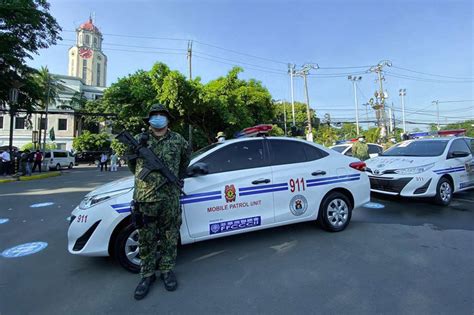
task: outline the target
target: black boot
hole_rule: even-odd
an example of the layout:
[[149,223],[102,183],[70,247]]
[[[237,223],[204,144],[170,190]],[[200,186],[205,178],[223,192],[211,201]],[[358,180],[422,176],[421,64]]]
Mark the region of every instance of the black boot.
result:
[[173,271],[167,271],[169,272],[161,273],[161,279],[163,280],[166,290],[171,291],[173,291],[177,289],[178,283],[175,275]]
[[144,298],[148,293],[151,286],[156,279],[156,275],[154,273],[153,275],[148,277],[142,278],[140,282],[135,290],[134,297],[136,300],[140,300]]

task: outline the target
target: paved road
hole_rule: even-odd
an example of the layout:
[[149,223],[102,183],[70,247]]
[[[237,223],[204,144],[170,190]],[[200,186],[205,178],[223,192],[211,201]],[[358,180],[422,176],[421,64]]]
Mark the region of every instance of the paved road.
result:
[[[300,224],[235,236],[181,247],[176,270],[180,281],[179,291],[168,293],[159,282],[144,301],[136,302],[133,298],[133,291],[138,281],[138,276],[125,271],[110,258],[77,257],[69,254],[66,249],[67,217],[86,192],[101,184],[129,174],[125,169],[115,173],[101,173],[92,168],[81,168],[66,172],[63,176],[37,181],[0,184],[0,218],[9,218],[10,222],[0,225],[0,251],[22,243],[37,241],[47,242],[49,247],[36,254],[15,259],[0,258],[0,314],[129,313],[291,313],[360,314],[375,313],[398,314],[472,314],[474,279],[474,191],[458,195],[450,207],[442,208],[425,202],[373,196],[373,201],[385,205],[383,209],[356,209],[351,225],[343,233],[327,233],[309,223]],[[33,208],[29,205],[54,201],[50,206]]]

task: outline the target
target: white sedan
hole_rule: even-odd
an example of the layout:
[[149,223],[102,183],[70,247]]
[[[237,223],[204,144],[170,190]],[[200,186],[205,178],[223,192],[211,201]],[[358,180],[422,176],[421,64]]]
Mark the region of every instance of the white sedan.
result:
[[[343,143],[345,144],[340,144],[333,146],[329,147],[332,149],[344,155],[348,156],[352,156],[352,149],[353,143]],[[384,148],[380,145],[371,143],[368,143],[368,151],[370,158],[372,158],[382,154]]]
[[[363,172],[365,163],[303,140],[287,138],[256,137],[235,139],[211,145],[193,154],[184,187],[186,195],[181,197],[183,223],[180,230],[180,237],[183,244],[305,221],[318,221],[324,229],[335,232],[344,230],[350,222],[352,210],[370,201],[370,189],[368,176]],[[122,266],[131,271],[139,270],[138,232],[130,223],[130,204],[133,193],[133,176],[101,186],[88,194],[81,203],[72,213],[68,235],[68,249],[71,254],[94,256],[115,256]]]
[[452,198],[453,193],[474,188],[474,162],[473,157],[474,139],[466,137],[444,137],[440,138],[429,138],[404,141],[387,150],[381,156],[366,160],[367,166],[366,171],[370,178],[371,190],[378,193],[408,197],[433,197],[438,204],[448,205]]

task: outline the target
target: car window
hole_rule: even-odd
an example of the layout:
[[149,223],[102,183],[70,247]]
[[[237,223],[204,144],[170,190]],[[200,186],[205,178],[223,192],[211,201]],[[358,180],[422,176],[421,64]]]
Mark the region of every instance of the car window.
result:
[[470,148],[468,146],[465,140],[463,139],[457,139],[452,142],[452,143],[448,153],[448,158],[451,157],[452,152],[456,151],[465,152],[469,154],[471,154]]
[[46,152],[45,154],[45,158],[50,158],[51,156],[51,152]]
[[343,154],[347,156],[352,156],[352,146]]
[[57,158],[63,158],[67,157],[67,153],[65,152],[54,152],[54,157]]
[[471,152],[474,154],[474,139],[472,139],[471,138],[470,143]]
[[347,145],[340,145],[342,146],[337,146],[330,148],[332,149],[340,153],[341,153],[349,146]]
[[408,140],[395,145],[383,153],[383,156],[440,156],[444,151],[449,140],[423,140],[419,141],[415,140]]
[[320,159],[325,157],[329,155],[328,153],[322,150],[311,145],[308,145],[304,144],[304,148],[306,155],[308,161],[311,161]]
[[199,162],[205,162],[208,166],[208,173],[210,174],[230,171],[254,168],[265,166],[267,164],[264,156],[263,141],[261,140],[255,140],[253,141],[247,141],[232,143],[214,152],[200,160]]
[[306,162],[307,160],[305,150],[305,145],[299,142],[288,140],[269,140],[271,153],[271,164],[274,165],[290,164],[295,163]]
[[382,148],[379,147],[379,146],[371,144],[369,144],[368,147],[368,153],[371,154],[378,154],[382,152]]

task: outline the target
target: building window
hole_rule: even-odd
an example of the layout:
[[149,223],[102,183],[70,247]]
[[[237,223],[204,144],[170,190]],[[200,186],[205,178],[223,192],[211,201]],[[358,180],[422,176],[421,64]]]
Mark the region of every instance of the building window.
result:
[[85,37],[85,41],[86,45],[88,45],[89,47],[90,43],[90,35],[87,35],[86,33]]
[[82,77],[85,81],[86,80],[87,74],[87,59],[83,59],[83,62]]
[[3,129],[4,119],[4,117],[2,116],[0,116],[0,129]]
[[23,117],[16,117],[15,120],[15,129],[25,129],[25,118]]
[[39,129],[43,130],[46,129],[46,118],[38,118],[38,123]]
[[58,119],[58,129],[59,131],[63,131],[67,130],[67,119]]
[[100,72],[100,64],[97,64],[97,86],[100,86],[100,77],[101,79]]
[[97,46],[97,37],[94,37],[93,40],[93,47],[96,48],[97,48],[98,44]]

